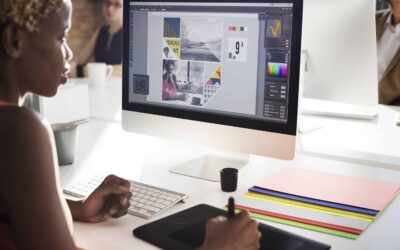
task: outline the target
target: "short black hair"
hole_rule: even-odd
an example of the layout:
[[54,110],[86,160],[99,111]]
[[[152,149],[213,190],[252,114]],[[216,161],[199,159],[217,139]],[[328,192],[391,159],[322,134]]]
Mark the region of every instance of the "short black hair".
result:
[[167,70],[169,69],[169,65],[171,65],[171,64],[175,66],[176,66],[176,61],[174,60],[164,60],[164,64],[163,62],[164,66],[164,69]]

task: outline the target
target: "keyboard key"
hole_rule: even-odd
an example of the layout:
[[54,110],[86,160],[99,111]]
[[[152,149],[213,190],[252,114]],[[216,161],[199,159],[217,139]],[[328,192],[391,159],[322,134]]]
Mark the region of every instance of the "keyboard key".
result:
[[153,206],[161,209],[165,207],[165,205],[163,204],[158,203],[154,203]]
[[166,197],[165,199],[173,202],[173,201],[177,200],[173,197]]
[[144,208],[151,211],[156,212],[157,212],[161,209],[155,207],[149,206],[145,206]]

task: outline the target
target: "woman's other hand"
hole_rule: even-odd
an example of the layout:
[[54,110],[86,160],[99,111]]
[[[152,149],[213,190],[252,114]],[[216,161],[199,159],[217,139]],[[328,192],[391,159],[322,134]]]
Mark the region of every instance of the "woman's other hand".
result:
[[132,195],[130,191],[130,182],[123,179],[114,175],[108,175],[104,180],[82,203],[79,214],[78,216],[73,216],[77,219],[82,221],[93,222],[95,223],[104,221],[110,218],[117,218],[122,216],[126,214],[128,209],[130,205],[130,199]]

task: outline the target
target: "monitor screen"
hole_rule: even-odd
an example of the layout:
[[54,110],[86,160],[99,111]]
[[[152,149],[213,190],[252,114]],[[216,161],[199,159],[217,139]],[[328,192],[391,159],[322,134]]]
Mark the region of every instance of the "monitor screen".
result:
[[302,8],[301,1],[288,0],[260,1],[247,2],[243,1],[162,2],[152,1],[131,1],[125,5],[124,24],[124,36],[123,109],[126,110],[253,129],[295,135],[298,103]]

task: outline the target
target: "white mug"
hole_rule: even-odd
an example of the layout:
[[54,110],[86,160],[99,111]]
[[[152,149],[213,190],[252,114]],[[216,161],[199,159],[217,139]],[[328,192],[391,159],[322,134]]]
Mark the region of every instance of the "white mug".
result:
[[88,74],[90,83],[94,85],[103,85],[108,78],[112,76],[113,70],[113,66],[111,65],[107,65],[104,63],[88,63]]

